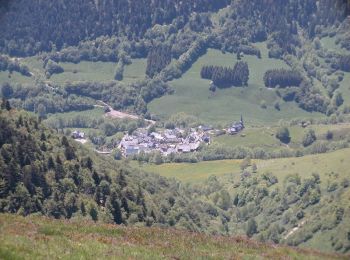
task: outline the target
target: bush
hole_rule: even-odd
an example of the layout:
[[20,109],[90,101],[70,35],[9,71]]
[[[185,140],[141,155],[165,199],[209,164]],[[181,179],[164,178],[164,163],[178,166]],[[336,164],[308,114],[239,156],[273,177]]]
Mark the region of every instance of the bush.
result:
[[304,136],[302,142],[303,146],[305,147],[309,146],[316,141],[317,137],[316,139],[315,131],[313,129],[309,129],[305,135]]
[[287,144],[288,143],[290,142],[291,138],[290,139],[290,134],[288,128],[284,127],[277,129],[276,138],[278,139],[282,142]]

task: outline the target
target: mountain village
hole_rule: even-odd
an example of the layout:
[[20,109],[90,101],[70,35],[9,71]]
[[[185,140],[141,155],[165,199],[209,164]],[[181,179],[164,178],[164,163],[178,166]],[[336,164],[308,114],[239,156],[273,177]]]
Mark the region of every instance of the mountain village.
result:
[[[196,128],[184,129],[179,128],[160,130],[151,132],[146,128],[140,128],[136,130],[131,134],[125,134],[121,140],[116,146],[121,152],[124,157],[129,157],[143,153],[150,153],[158,151],[160,152],[162,156],[167,156],[171,154],[188,153],[197,151],[201,145],[210,145],[211,141],[211,136],[225,134],[235,135],[241,132],[245,128],[242,115],[240,121],[234,123],[227,128],[222,130],[216,129],[210,126],[206,126],[202,125]],[[72,138],[82,143],[86,143],[86,134],[77,130],[72,133]],[[112,153],[112,151],[101,151],[95,150],[100,153],[108,154]]]

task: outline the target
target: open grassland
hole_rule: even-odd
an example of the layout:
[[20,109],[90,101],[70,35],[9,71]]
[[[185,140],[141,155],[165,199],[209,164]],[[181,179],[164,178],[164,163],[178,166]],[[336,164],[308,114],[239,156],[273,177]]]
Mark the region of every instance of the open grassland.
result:
[[52,220],[45,218],[32,216],[25,218],[19,216],[6,214],[0,216],[0,259],[7,259],[257,259],[344,259],[348,257],[334,254],[327,254],[308,250],[262,244],[240,237],[235,238],[219,236],[211,236],[203,234],[171,229],[124,227],[112,225],[98,224],[89,221],[81,220],[66,221],[62,220]]
[[[174,163],[158,165],[148,164],[144,164],[140,167],[144,170],[149,172],[153,172],[165,177],[171,178],[175,178],[182,181],[187,182],[192,182],[192,183],[205,180],[212,175],[220,176],[234,172],[239,172],[240,166],[240,160],[225,160],[221,161],[208,161],[191,164],[192,163]],[[136,167],[136,163],[132,163],[135,164]]]
[[[201,79],[200,72],[203,65],[216,65],[229,66],[233,67],[237,59],[235,55],[229,53],[223,54],[220,50],[209,49],[206,54],[199,58],[185,74],[179,79],[170,82],[170,84],[176,92],[172,95],[165,96],[150,103],[149,108],[151,112],[165,118],[170,116],[175,113],[182,112],[194,115],[205,122],[212,123],[227,123],[233,120],[237,120],[242,113],[245,118],[248,125],[259,124],[273,123],[277,122],[281,119],[285,119],[309,117],[316,117],[321,115],[317,113],[309,113],[301,109],[293,102],[285,102],[277,96],[274,90],[270,90],[265,87],[263,81],[263,77],[266,70],[276,68],[285,68],[289,67],[281,60],[271,59],[267,58],[267,50],[264,42],[257,45],[262,50],[262,59],[252,56],[245,55],[242,60],[248,62],[250,72],[249,87],[240,88],[218,89],[215,95],[211,95],[209,89],[209,80]],[[281,107],[281,111],[276,110],[273,105],[275,101],[279,102]],[[266,102],[268,108],[264,109],[260,107],[262,101]]]
[[10,75],[8,71],[0,71],[0,84],[7,83],[19,83],[21,84],[34,83],[34,81],[33,77],[30,77],[24,76],[17,72],[14,72],[11,74]]
[[72,111],[74,112],[59,113],[51,114],[47,117],[54,119],[61,119],[59,118],[66,119],[71,119],[77,117],[77,116],[88,117],[92,119],[96,119],[97,120],[102,117],[105,113],[104,114],[104,109],[101,107],[95,107],[94,109],[82,111]]
[[[59,63],[64,69],[64,73],[56,74],[51,77],[51,80],[57,83],[63,83],[66,81],[107,81],[114,80],[114,77],[117,64],[112,62],[93,62],[83,61],[77,64],[71,63]],[[133,59],[131,64],[124,67],[124,77],[122,82],[127,83],[131,83],[144,78],[145,76],[146,63],[146,59]]]
[[[35,56],[21,59],[21,62],[27,66],[34,76],[30,77],[26,77],[14,71],[10,78],[8,71],[0,71],[0,84],[5,82],[24,83],[34,83],[36,78],[47,81],[51,81],[58,84],[63,84],[67,81],[109,81],[114,80],[114,77],[117,64],[113,62],[97,62],[83,61],[78,63],[62,62],[58,64],[63,67],[64,71],[63,73],[52,75],[49,80],[46,79],[45,74],[45,70],[43,67],[43,60],[39,56]],[[128,84],[135,82],[135,81],[144,79],[146,67],[147,59],[132,59],[132,64],[124,66],[123,80],[121,82]]]
[[[321,178],[327,178],[331,175],[335,175],[341,177],[350,177],[350,149],[344,149],[325,154],[311,155],[295,158],[288,158],[264,160],[253,160],[252,163],[256,163],[257,167],[257,174],[262,174],[270,172],[277,176],[279,180],[283,180],[287,175],[294,174],[298,174],[303,178],[310,177],[314,173],[318,173]],[[200,162],[195,164],[182,163],[176,164],[177,163],[159,165],[147,164],[142,166],[143,170],[159,174],[166,177],[172,177],[185,182],[194,182],[205,181],[210,175],[220,176],[224,176],[228,174],[233,174],[233,178],[238,180],[240,177],[240,164],[243,160],[225,160],[221,161]]]
[[348,52],[345,48],[341,48],[340,44],[336,44],[336,37],[332,37],[326,36],[328,37],[324,37],[319,41],[321,41],[322,47],[330,50],[345,54],[349,54],[349,50]]
[[[350,160],[348,159],[350,156],[350,149],[343,149],[333,152],[324,154],[312,155],[296,158],[288,158],[265,160],[257,160],[256,162],[259,174],[270,172],[276,175],[279,179],[283,180],[287,175],[294,174],[299,174],[303,178],[310,177],[313,173],[317,173],[320,175],[321,179],[325,180],[332,176],[335,176],[341,178],[350,177]],[[324,181],[323,184],[327,184]]]
[[61,84],[67,81],[108,81],[114,79],[114,73],[116,64],[112,62],[93,62],[83,61],[77,64],[71,63],[60,63],[64,70],[64,72],[60,74],[55,74],[51,76],[51,80],[55,82]]
[[[235,135],[224,135],[213,138],[213,144],[218,144],[224,147],[232,147],[241,146],[253,148],[260,147],[266,150],[271,150],[282,147],[286,147],[286,145],[281,143],[275,136],[276,133],[279,127],[275,126],[273,127],[249,127],[244,130],[241,134]],[[301,126],[294,126],[288,127],[290,133],[291,141],[288,145],[291,148],[298,148],[302,147],[302,140],[306,133],[309,129],[313,129],[316,135],[319,140],[325,139],[327,131],[331,131],[333,134],[333,140],[343,140],[350,137],[350,124],[340,124],[336,125],[311,125],[303,129]]]

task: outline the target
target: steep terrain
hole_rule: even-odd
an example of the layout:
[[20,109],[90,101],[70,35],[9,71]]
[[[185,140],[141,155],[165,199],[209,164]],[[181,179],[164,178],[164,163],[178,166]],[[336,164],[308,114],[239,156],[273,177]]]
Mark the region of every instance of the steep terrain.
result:
[[271,259],[278,259],[282,258],[295,259],[345,259],[349,256],[342,255],[321,253],[313,251],[259,243],[240,237],[235,238],[219,236],[211,236],[185,231],[169,229],[125,227],[113,225],[97,224],[87,220],[77,219],[69,221],[59,220],[52,220],[45,218],[32,216],[27,218],[5,214],[0,216],[0,227],[2,231],[0,235],[0,259],[20,259],[24,258],[47,259],[97,259],[186,259],[244,259],[248,258]]
[[[350,177],[349,173],[350,119],[350,2],[346,0],[231,0],[85,0],[44,1],[40,0],[2,0],[0,6],[0,184],[0,229],[0,258],[81,258],[89,256],[112,258],[201,258],[253,258],[258,256],[269,258],[346,258],[350,250]],[[180,128],[175,139],[185,139],[194,127],[215,129],[205,133],[209,145],[200,145],[198,151],[187,153],[183,150],[165,156],[161,151],[168,151],[161,141],[145,152],[124,159],[118,146],[121,139],[136,132],[161,132],[167,129]],[[243,115],[246,127],[236,135],[225,134],[225,129]],[[85,146],[73,140],[70,136],[77,128],[86,134]],[[344,256],[330,255],[301,250],[303,246]],[[275,245],[261,244],[242,238],[230,238],[221,236],[242,236]],[[130,115],[122,120],[108,115]],[[102,151],[113,156],[101,156],[94,151]],[[274,245],[298,246],[298,250]],[[27,231],[21,236],[18,226]],[[174,162],[191,162],[191,164],[174,164]]]

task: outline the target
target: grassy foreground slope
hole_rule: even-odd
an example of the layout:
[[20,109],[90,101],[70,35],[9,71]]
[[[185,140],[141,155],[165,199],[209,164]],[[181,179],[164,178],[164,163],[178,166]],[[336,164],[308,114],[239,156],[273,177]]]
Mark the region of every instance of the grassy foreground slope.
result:
[[112,225],[98,224],[88,221],[75,220],[65,221],[32,216],[26,218],[14,215],[2,214],[0,218],[0,259],[7,259],[108,259],[215,259],[246,259],[259,258],[266,259],[270,258],[277,259],[285,258],[292,259],[346,259],[346,256],[321,253],[314,251],[262,244],[240,237],[235,238],[219,236],[210,236],[203,234],[171,229],[125,227]]

